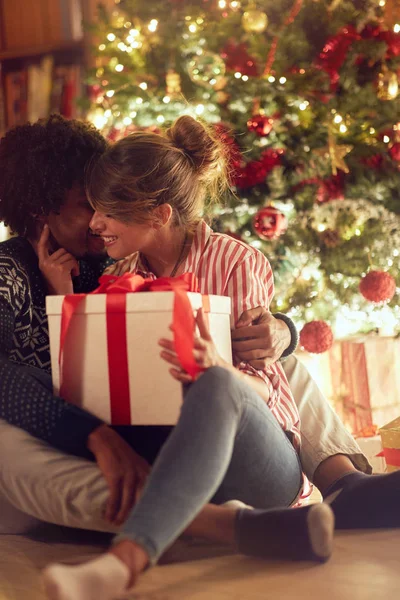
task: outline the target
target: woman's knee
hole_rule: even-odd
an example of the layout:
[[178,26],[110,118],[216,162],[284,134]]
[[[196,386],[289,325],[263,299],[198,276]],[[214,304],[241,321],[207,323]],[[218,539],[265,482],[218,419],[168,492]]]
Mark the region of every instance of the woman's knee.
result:
[[190,388],[187,396],[191,396],[193,400],[200,398],[203,405],[217,404],[226,409],[235,409],[236,412],[241,406],[241,395],[239,392],[240,382],[233,373],[222,367],[213,367],[206,370]]

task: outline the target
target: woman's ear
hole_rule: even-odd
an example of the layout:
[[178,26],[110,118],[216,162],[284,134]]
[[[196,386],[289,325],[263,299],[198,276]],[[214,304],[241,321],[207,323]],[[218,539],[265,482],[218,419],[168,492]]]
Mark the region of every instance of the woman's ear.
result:
[[154,220],[153,223],[153,228],[160,229],[169,223],[171,219],[173,214],[173,210],[171,205],[167,204],[163,204],[153,209]]

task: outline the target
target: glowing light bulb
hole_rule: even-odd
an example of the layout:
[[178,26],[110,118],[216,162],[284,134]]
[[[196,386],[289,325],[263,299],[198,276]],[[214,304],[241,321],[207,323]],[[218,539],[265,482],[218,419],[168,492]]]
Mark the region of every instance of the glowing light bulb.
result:
[[197,27],[196,24],[192,23],[193,24],[190,24],[188,28],[191,33],[195,33],[197,31]]
[[242,78],[243,81],[248,81],[249,77],[247,75],[243,75]]
[[104,44],[100,44],[99,46],[99,50],[102,51],[104,51],[106,49],[106,45]]
[[393,30],[395,33],[399,33],[400,31],[400,24],[396,23],[393,28]]
[[123,124],[127,126],[130,126],[128,125],[132,124],[132,119],[129,117],[125,117],[123,120]]
[[156,19],[152,19],[149,24],[148,27],[149,31],[154,32],[157,30],[158,22]]
[[219,8],[223,9],[226,8],[226,0],[219,0],[218,4]]
[[385,143],[389,143],[390,141],[390,140],[389,136],[385,135],[383,137],[383,142]]
[[286,83],[287,80],[286,77],[280,77],[279,82],[279,83],[283,84]]
[[234,77],[238,79],[240,79],[242,76],[243,75],[239,72],[235,72]]
[[114,96],[113,95],[115,94],[115,91],[114,90],[110,90],[106,92],[106,96],[110,98]]
[[203,104],[199,104],[198,106],[197,104],[195,111],[197,115],[202,115],[205,109],[205,108]]
[[141,82],[139,85],[139,87],[143,90],[147,90],[147,86],[148,87],[146,82]]
[[156,119],[158,123],[162,124],[163,122],[164,124],[165,119],[163,115],[158,115]]
[[347,128],[345,124],[342,123],[339,128],[339,130],[342,134],[343,133],[347,132]]
[[115,67],[115,71],[120,72],[122,72],[124,70],[124,66],[121,64],[117,64]]
[[342,122],[343,120],[342,116],[338,114],[336,114],[334,118],[334,122],[338,124]]
[[111,42],[115,41],[116,37],[115,34],[111,33],[110,32],[107,36],[107,39]]
[[171,98],[168,96],[164,96],[163,101],[166,105],[167,104],[170,102]]
[[271,76],[268,77],[268,81],[271,83],[274,83],[275,81],[275,77],[271,75]]

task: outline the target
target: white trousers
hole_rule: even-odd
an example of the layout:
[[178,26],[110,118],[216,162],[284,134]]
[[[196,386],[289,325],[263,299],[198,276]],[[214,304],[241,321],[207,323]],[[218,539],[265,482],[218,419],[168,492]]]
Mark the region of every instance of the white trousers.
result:
[[[95,463],[65,454],[4,421],[0,420],[0,534],[25,533],[44,521],[59,525],[92,530],[115,532],[115,528],[103,521],[102,514],[108,494],[108,488],[100,471]],[[352,437],[347,431],[301,362],[293,354],[282,363],[300,413],[302,441],[301,458],[304,472],[311,481],[318,465],[328,457],[337,454],[347,454],[358,469],[365,472],[372,472],[369,463]]]

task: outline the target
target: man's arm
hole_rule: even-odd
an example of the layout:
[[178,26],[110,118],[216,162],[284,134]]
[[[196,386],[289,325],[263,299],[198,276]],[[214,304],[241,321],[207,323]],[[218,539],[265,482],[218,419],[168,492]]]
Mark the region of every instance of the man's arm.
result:
[[295,326],[291,319],[281,313],[271,314],[265,307],[260,306],[244,311],[237,322],[235,328],[232,332],[232,346],[235,359],[248,362],[253,368],[262,369],[282,358],[286,358],[296,349],[298,342],[298,334]]
[[21,366],[9,359],[8,355],[13,346],[14,314],[10,307],[2,297],[0,303],[0,418],[26,431],[32,435],[68,453],[84,457],[92,456],[87,447],[88,436],[103,423],[100,419],[76,406],[72,405],[60,398],[54,397],[51,392],[51,379],[48,374],[32,367]]

